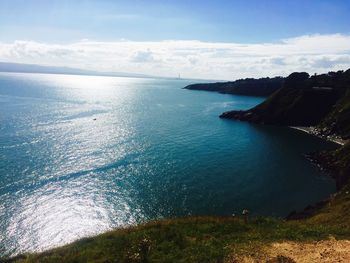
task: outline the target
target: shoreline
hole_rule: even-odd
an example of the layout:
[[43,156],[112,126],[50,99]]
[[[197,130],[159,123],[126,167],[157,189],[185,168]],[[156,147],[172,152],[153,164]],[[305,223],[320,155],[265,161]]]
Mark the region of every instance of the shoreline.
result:
[[340,138],[340,137],[332,135],[324,136],[326,135],[321,135],[321,134],[318,129],[314,126],[307,127],[301,126],[288,126],[289,128],[301,131],[307,133],[307,134],[315,136],[324,140],[332,142],[337,144],[341,146],[343,146],[345,145],[347,141]]

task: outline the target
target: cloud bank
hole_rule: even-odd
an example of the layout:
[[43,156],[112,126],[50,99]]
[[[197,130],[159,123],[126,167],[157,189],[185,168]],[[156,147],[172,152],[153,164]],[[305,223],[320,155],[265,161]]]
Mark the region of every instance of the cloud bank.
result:
[[328,71],[350,68],[350,35],[338,34],[330,35],[308,35],[281,40],[273,43],[258,43],[252,44],[203,42],[194,40],[190,41],[171,40],[154,42],[140,42],[124,40],[112,42],[107,42],[84,40],[66,44],[52,44],[20,40],[9,43],[0,42],[0,61],[37,64],[53,66],[64,66],[92,70],[114,72],[130,72],[154,75],[175,77],[180,73],[182,77],[212,79],[234,79],[246,77],[257,77],[281,75],[287,75],[294,71],[306,71],[310,73],[320,73]]

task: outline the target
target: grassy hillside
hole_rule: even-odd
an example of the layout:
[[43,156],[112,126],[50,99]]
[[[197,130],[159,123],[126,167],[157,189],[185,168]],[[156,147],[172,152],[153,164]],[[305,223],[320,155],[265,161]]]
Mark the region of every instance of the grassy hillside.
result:
[[235,119],[265,124],[303,126],[313,126],[323,123],[323,128],[328,129],[330,133],[335,133],[343,136],[350,131],[348,126],[348,122],[350,115],[350,69],[346,71],[330,72],[326,74],[310,76],[306,73],[293,73],[284,80],[283,87],[275,92],[266,100],[252,109],[245,111],[230,111],[224,113],[219,117]]
[[17,262],[229,262],[233,259],[259,252],[260,248],[274,242],[292,241],[303,242],[328,239],[330,235],[337,239],[350,239],[350,216],[348,211],[344,218],[337,218],[332,210],[349,209],[350,196],[342,196],[334,199],[333,205],[323,210],[317,217],[302,221],[286,221],[268,218],[255,218],[246,223],[241,219],[235,218],[220,218],[210,217],[188,218],[156,221],[144,225],[111,231],[95,237],[82,239],[72,244],[38,254],[22,255],[13,260]]
[[311,88],[296,89],[290,88],[283,88],[277,91],[262,103],[247,111],[230,111],[222,114],[220,117],[237,119],[256,123],[299,126],[309,126],[318,124],[332,109],[334,105],[340,96],[338,90],[319,90]]

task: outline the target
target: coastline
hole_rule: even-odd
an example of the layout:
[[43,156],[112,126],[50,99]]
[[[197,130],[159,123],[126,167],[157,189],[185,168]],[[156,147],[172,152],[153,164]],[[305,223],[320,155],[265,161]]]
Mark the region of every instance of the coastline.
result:
[[342,139],[341,138],[337,136],[331,135],[325,136],[327,135],[322,135],[320,131],[314,126],[304,127],[306,126],[287,126],[290,128],[298,130],[306,133],[320,138],[337,144],[341,146],[343,146],[345,145],[347,141]]

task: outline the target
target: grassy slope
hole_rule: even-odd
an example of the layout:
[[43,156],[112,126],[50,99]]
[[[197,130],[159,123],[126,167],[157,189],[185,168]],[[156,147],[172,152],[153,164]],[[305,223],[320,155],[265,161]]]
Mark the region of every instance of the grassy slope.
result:
[[333,108],[333,106],[339,98],[339,93],[336,91],[315,90],[311,88],[300,89],[290,88],[283,88],[278,90],[262,103],[251,109],[246,111],[232,111],[225,113],[227,118],[239,119],[244,121],[248,121],[256,123],[298,126],[312,126],[318,124]]
[[[230,255],[248,255],[261,246],[274,242],[287,240],[300,241],[305,241],[326,239],[331,235],[339,239],[350,239],[349,213],[345,216],[347,220],[333,221],[330,211],[326,210],[318,218],[302,221],[284,221],[276,219],[262,218],[255,218],[246,224],[241,219],[205,217],[165,220],[153,222],[139,226],[116,230],[91,238],[86,238],[69,245],[39,254],[28,255],[23,258],[17,258],[18,262],[222,262]],[[350,202],[348,197],[345,196],[347,204]],[[340,209],[336,203],[336,208]]]
[[[350,225],[350,184],[346,184],[342,189],[332,196],[328,205],[321,209],[321,211],[309,219],[304,221],[311,224],[320,225],[331,225],[345,229],[343,230],[349,229]],[[298,221],[301,222],[303,221]]]

